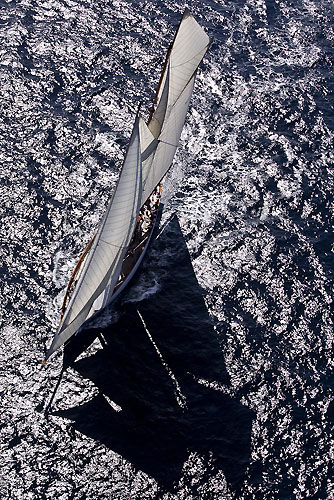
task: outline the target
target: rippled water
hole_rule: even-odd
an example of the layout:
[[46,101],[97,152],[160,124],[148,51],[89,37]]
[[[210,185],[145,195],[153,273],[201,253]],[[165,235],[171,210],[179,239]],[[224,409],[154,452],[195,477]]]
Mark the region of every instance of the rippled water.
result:
[[[149,110],[165,54],[184,6],[177,2],[116,1],[112,2],[44,1],[0,2],[0,83],[1,262],[2,329],[0,346],[1,366],[1,499],[226,499],[333,499],[334,485],[331,466],[333,455],[333,335],[332,304],[333,274],[333,3],[326,0],[252,0],[187,2],[189,9],[214,40],[199,73],[180,147],[164,190],[164,209],[160,231],[132,287],[96,320],[65,356],[68,367],[48,418],[42,411],[53,389],[62,364],[61,352],[53,357],[44,369],[39,365],[56,329],[64,288],[78,256],[94,232],[117,178],[139,99],[143,109]],[[84,351],[83,340],[89,345],[100,332],[107,343],[103,350],[98,338]]]

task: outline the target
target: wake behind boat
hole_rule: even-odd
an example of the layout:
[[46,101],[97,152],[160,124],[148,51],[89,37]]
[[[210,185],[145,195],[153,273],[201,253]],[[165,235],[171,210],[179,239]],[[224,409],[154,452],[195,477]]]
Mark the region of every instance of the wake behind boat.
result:
[[170,168],[181,134],[192,93],[197,69],[207,50],[210,40],[204,31],[187,10],[183,15],[172,43],[169,48],[148,122],[144,122],[138,110],[127,151],[117,184],[110,202],[96,234],[84,250],[71,276],[62,306],[60,324],[44,362],[79,330],[83,324],[116,298],[127,285],[139,266],[150,242],[155,224],[160,203],[162,180]]

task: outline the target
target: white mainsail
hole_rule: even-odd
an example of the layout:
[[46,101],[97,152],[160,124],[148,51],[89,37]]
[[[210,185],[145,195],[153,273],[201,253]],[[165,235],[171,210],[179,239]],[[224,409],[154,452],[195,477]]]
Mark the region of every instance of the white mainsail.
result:
[[47,358],[59,347],[75,333],[88,318],[94,314],[94,303],[105,291],[106,287],[114,287],[120,274],[123,259],[130,242],[135,226],[141,205],[142,181],[142,167],[139,128],[148,128],[141,118],[137,117],[131,136],[128,150],[116,188],[91,249],[58,331],[47,354]]
[[114,289],[120,275],[124,259],[134,232],[140,209],[170,168],[181,134],[192,93],[197,69],[210,43],[210,39],[186,9],[168,53],[155,100],[156,106],[147,124],[137,115],[127,152],[116,188],[100,227],[89,252],[57,333],[47,354],[46,359],[78,331],[82,324],[96,312],[106,306],[112,299]]
[[181,21],[173,43],[168,53],[158,92],[156,97],[157,105],[148,126],[154,137],[150,145],[146,145],[146,152],[143,156],[143,188],[142,203],[144,203],[151,193],[167,172],[171,165],[181,134],[192,93],[197,69],[210,43],[209,37],[186,9]]

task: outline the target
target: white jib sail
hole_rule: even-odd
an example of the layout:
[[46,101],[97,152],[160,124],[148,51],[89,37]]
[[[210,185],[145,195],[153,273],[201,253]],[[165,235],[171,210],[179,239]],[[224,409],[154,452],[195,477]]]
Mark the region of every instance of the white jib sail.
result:
[[108,286],[108,296],[111,292],[111,287],[115,286],[121,270],[122,262],[130,242],[135,226],[141,205],[142,185],[142,173],[141,150],[139,127],[142,131],[147,127],[141,118],[137,117],[135,122],[126,156],[117,185],[101,224],[80,276],[57,333],[47,354],[47,358],[77,331],[86,320],[95,313],[94,307]]
[[192,93],[197,69],[210,43],[209,37],[187,10],[183,16],[167,59],[159,90],[157,96],[157,104],[156,109],[148,126],[155,139],[152,139],[151,144],[146,146],[146,150],[142,157],[143,165],[143,189],[142,204],[146,201],[155,187],[168,171],[172,162],[181,134]]

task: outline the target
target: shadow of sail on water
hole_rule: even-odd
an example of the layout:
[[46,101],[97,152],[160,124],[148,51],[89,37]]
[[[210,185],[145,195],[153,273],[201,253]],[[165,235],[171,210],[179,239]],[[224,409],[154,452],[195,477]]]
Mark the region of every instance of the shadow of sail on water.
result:
[[[156,239],[150,249],[150,261],[143,264],[144,274],[118,303],[118,322],[90,330],[67,345],[64,351],[64,365],[82,376],[85,381],[90,380],[98,391],[88,400],[74,395],[51,414],[72,420],[73,429],[101,443],[127,460],[137,469],[146,473],[171,492],[181,479],[188,457],[194,453],[211,470],[222,471],[233,488],[240,486],[249,463],[253,412],[240,402],[240,395],[231,395],[231,379],[205,301],[205,295],[196,278],[188,248],[176,216],[172,217],[161,237]],[[144,298],[140,302],[134,301],[136,293],[147,279],[152,265],[159,278],[159,286],[155,293]],[[81,355],[99,334],[103,334],[104,346]],[[166,248],[173,248],[173,252],[167,252]]]
[[[160,201],[160,183],[170,168],[181,134],[192,93],[197,69],[210,43],[210,39],[186,9],[182,18],[172,44],[169,48],[151,113],[147,124],[137,115],[127,152],[115,191],[96,235],[81,257],[71,278],[64,301],[60,326],[47,354],[46,359],[75,334],[85,322],[112,301],[126,285],[140,264],[151,238]],[[145,215],[149,222],[145,232],[141,229]]]

